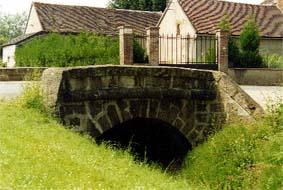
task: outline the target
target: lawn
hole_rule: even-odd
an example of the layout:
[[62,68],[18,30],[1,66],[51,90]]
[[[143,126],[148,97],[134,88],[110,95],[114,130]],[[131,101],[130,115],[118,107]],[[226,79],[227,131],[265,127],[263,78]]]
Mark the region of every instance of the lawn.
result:
[[183,179],[166,174],[158,168],[150,167],[141,163],[136,163],[129,154],[121,151],[115,151],[105,147],[96,145],[96,143],[88,137],[77,134],[64,128],[51,117],[41,113],[36,110],[23,108],[12,105],[0,103],[0,133],[1,137],[0,142],[0,189],[105,189],[190,189],[188,183]]

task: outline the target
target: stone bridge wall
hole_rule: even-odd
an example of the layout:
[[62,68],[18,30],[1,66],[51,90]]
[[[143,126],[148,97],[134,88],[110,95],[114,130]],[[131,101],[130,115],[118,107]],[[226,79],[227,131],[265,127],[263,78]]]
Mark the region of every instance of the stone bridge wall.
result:
[[149,118],[158,119],[166,122],[179,129],[193,146],[204,140],[206,136],[224,123],[226,119],[238,115],[251,118],[262,111],[260,107],[232,81],[224,74],[218,72],[166,67],[124,66],[96,66],[94,67],[58,69],[49,69],[44,72],[42,80],[45,97],[45,103],[57,113],[65,124],[75,126],[78,131],[87,132],[96,137],[116,125],[135,118]]

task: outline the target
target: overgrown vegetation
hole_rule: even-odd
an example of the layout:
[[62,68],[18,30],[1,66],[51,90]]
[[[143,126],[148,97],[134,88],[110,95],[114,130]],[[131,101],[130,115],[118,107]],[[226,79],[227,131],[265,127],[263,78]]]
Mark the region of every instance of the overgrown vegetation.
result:
[[195,183],[204,185],[209,189],[269,189],[273,190],[282,188],[283,184],[283,169],[282,171],[283,163],[282,140],[283,130],[283,104],[277,111],[271,115],[263,119],[260,119],[255,122],[246,123],[242,122],[236,122],[228,126],[223,130],[213,136],[205,143],[196,148],[189,156],[185,170],[184,168],[183,176],[188,180],[194,181]]
[[134,63],[148,63],[148,57],[146,53],[144,48],[141,46],[137,40],[134,40],[133,50],[134,54],[133,55]]
[[[108,64],[119,64],[119,39],[116,37],[112,37],[88,33],[84,33],[77,35],[65,35],[55,33],[44,36],[38,37],[29,42],[26,43],[16,49],[15,58],[17,66],[36,67],[58,67],[81,66],[95,65]],[[134,63],[146,63],[147,59],[145,51],[135,40],[134,43]]]
[[135,162],[133,158],[128,152],[118,151],[104,145],[99,146],[88,136],[80,135],[64,128],[44,110],[40,88],[37,84],[36,86],[28,87],[25,93],[17,100],[9,103],[5,102],[0,103],[0,132],[1,136],[0,143],[0,189],[27,189],[163,189],[267,189],[280,189],[282,185],[283,173],[282,169],[283,165],[282,139],[283,131],[283,105],[270,115],[255,121],[245,122],[241,121],[229,124],[222,130],[211,136],[207,142],[195,148],[189,155],[185,166],[179,175],[166,174],[157,167]]
[[111,37],[87,33],[83,33],[78,35],[64,35],[53,33],[43,37],[38,37],[20,47],[16,49],[15,57],[17,66],[47,67],[54,67],[81,66],[101,64],[119,64],[119,40],[115,37]]
[[6,63],[3,62],[1,58],[0,60],[0,67],[6,67]]
[[210,48],[206,51],[204,61],[205,59],[205,63],[214,64],[216,63],[216,52],[215,48]]
[[277,55],[279,54],[272,54],[270,55],[264,55],[263,57],[263,61],[264,67],[271,68],[278,68],[283,69],[283,56]]

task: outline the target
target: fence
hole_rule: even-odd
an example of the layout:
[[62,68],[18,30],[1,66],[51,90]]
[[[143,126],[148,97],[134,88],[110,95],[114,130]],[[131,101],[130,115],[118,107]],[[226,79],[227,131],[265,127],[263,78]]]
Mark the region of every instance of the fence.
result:
[[217,57],[218,53],[217,42],[217,38],[211,35],[203,36],[199,36],[196,38],[192,38],[188,36],[163,36],[165,35],[159,37],[159,64],[217,64]]
[[146,57],[149,64],[154,66],[158,65],[175,66],[179,65],[186,67],[201,65],[201,68],[206,68],[206,65],[210,65],[212,69],[218,70],[227,73],[228,71],[228,31],[217,30],[215,35],[199,35],[195,38],[187,36],[167,36],[159,36],[159,27],[153,27],[147,28],[146,36],[134,36],[133,30],[129,27],[121,26],[123,27],[119,27],[120,41],[120,65],[132,65],[134,61],[133,57],[137,56],[132,51],[134,37],[134,42],[138,42],[143,49],[143,52],[148,53]]

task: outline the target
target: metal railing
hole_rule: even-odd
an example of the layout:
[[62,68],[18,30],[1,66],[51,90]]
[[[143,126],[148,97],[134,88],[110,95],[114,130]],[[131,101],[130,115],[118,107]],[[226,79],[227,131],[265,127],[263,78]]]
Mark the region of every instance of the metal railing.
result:
[[216,36],[209,35],[203,36],[198,36],[197,38],[193,38],[188,36],[182,36],[164,35],[159,37],[159,59],[160,64],[217,64],[217,54],[218,56],[217,49],[217,40]]

